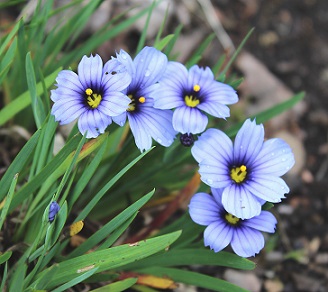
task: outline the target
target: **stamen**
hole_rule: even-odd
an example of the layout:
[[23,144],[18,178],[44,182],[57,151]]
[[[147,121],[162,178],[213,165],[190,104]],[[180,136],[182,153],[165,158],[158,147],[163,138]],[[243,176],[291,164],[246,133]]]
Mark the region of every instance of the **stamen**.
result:
[[146,100],[146,98],[142,96],[143,97],[141,97],[138,99],[140,103],[144,103]]
[[240,219],[233,215],[229,213],[228,212],[225,216],[225,218],[229,224],[230,223],[232,225],[236,225],[239,221]]
[[87,88],[85,91],[85,93],[89,96],[91,96],[93,94],[93,90],[91,88]]
[[199,99],[195,98],[191,95],[191,96],[186,95],[185,98],[185,104],[190,107],[195,107],[200,103]]
[[244,181],[246,177],[247,173],[247,167],[244,165],[239,166],[241,167],[236,167],[232,169],[230,175],[232,179],[233,180],[237,183],[240,183]]
[[98,107],[102,99],[102,96],[99,94],[94,93],[94,94],[91,95],[87,97],[87,102],[90,107],[93,108],[93,109]]
[[200,86],[197,84],[196,83],[193,87],[193,90],[196,92],[200,91]]
[[129,111],[134,111],[136,107],[135,106],[135,100],[132,94],[128,94],[128,96],[131,100],[131,101],[127,110],[127,111],[131,112]]

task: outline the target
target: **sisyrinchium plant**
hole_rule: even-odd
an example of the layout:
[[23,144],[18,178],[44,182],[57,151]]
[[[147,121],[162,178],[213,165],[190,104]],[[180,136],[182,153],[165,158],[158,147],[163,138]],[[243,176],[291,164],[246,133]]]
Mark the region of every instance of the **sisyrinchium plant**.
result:
[[[163,38],[162,34],[165,20],[152,45],[145,46],[148,22],[156,2],[128,19],[124,14],[115,17],[90,37],[75,43],[89,19],[103,1],[97,0],[81,5],[82,1],[78,0],[58,9],[54,8],[53,1],[39,1],[34,13],[30,18],[24,17],[11,26],[1,37],[0,50],[0,92],[3,106],[0,110],[0,126],[18,125],[32,134],[8,166],[0,181],[0,291],[81,291],[87,283],[92,291],[119,291],[130,289],[137,291],[154,291],[165,288],[173,289],[179,282],[217,291],[246,291],[228,282],[202,273],[202,269],[195,270],[194,266],[206,265],[248,270],[255,268],[255,264],[247,258],[259,253],[264,247],[263,232],[274,233],[277,221],[267,207],[279,202],[290,191],[281,177],[294,165],[294,156],[288,144],[280,139],[264,139],[264,122],[291,107],[303,97],[303,92],[255,117],[239,117],[240,123],[230,123],[230,106],[238,102],[237,88],[241,80],[226,77],[226,73],[243,44],[236,50],[236,54],[227,62],[219,55],[217,65],[201,67],[197,63],[213,38],[209,36],[184,65],[171,52],[181,32],[181,27]],[[100,45],[118,35],[145,14],[149,16],[135,51],[128,52],[120,48],[107,61],[94,52]],[[56,132],[60,134],[57,125],[73,124],[59,150]],[[48,24],[50,19],[71,8],[71,18],[61,18],[60,24],[49,28]],[[151,223],[139,226],[140,213],[150,213]]]

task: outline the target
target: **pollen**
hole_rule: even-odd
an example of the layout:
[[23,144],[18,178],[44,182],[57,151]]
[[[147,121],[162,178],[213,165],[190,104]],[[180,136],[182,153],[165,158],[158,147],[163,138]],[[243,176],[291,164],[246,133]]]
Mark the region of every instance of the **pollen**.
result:
[[91,96],[93,94],[93,90],[91,88],[87,88],[85,91],[85,93],[89,96]]
[[241,165],[240,167],[236,167],[231,169],[230,175],[233,181],[237,183],[241,183],[242,182],[246,179],[247,171],[246,172],[247,168],[245,165]]
[[229,213],[228,212],[225,216],[226,221],[230,224],[232,225],[236,225],[239,221],[240,219],[233,215]]
[[137,100],[141,103],[144,103],[146,100],[146,98],[142,96],[143,97],[141,97]]
[[185,98],[185,103],[188,107],[192,107],[192,108],[197,106],[200,103],[199,99],[195,98],[191,95],[192,96],[186,95]]
[[196,83],[193,87],[193,90],[196,92],[200,91],[200,86],[197,84]]

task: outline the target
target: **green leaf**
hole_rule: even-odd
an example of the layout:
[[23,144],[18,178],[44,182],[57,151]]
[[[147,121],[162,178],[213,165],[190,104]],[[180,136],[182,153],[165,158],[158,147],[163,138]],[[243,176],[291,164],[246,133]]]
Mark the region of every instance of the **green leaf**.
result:
[[12,292],[23,291],[23,284],[27,269],[27,265],[25,264],[21,264],[17,266],[15,270],[13,270],[13,275],[12,275],[9,287],[9,292]]
[[168,35],[162,39],[163,40],[157,41],[159,42],[155,44],[154,47],[159,50],[162,51],[166,45],[168,45],[169,42],[174,38],[174,34],[169,34],[171,35]]
[[[149,193],[130,206],[110,221],[106,224],[99,230],[91,236],[84,242],[75,249],[69,256],[69,258],[82,254],[86,252],[97,245],[101,241],[104,239],[112,232],[126,221],[131,217],[134,216],[135,212],[139,210],[143,205],[147,203],[154,193],[154,189],[153,191]],[[81,220],[78,217],[75,221]]]
[[35,73],[32,60],[31,58],[31,54],[29,51],[26,56],[26,75],[28,87],[30,95],[33,112],[37,128],[41,128],[41,126],[44,121],[46,116],[44,108],[40,98],[39,97],[37,93],[36,84],[36,80]]
[[5,50],[12,39],[19,29],[23,24],[23,20],[21,18],[15,25],[8,35],[2,39],[4,39],[4,41],[3,42],[1,38],[0,44],[1,42],[0,51],[0,56],[2,56]]
[[154,148],[155,147],[153,147],[146,151],[141,154],[126,166],[116,175],[97,193],[87,205],[80,213],[76,219],[76,221],[81,220],[87,217],[87,216],[94,207],[99,201],[114,184],[131,168],[140,160]]
[[172,266],[195,265],[203,265],[222,266],[246,270],[250,270],[255,268],[255,264],[251,261],[241,257],[235,254],[222,251],[217,253],[215,253],[211,250],[197,248],[174,249],[167,251],[163,253],[153,256],[143,260],[137,264],[132,263],[123,268],[126,270],[131,270],[143,268],[153,266]]
[[57,270],[53,277],[41,287],[38,284],[43,281],[52,268],[52,266],[39,274],[37,280],[31,285],[37,289],[52,289],[55,287],[73,279],[82,272],[95,268],[98,268],[98,273],[104,271],[114,269],[131,262],[138,261],[159,251],[164,249],[175,241],[179,236],[181,232],[177,232],[142,241],[137,244],[131,245],[128,244],[119,246],[104,250],[97,251],[55,264]]
[[9,252],[6,252],[0,255],[0,265],[8,261],[8,260],[11,256],[12,255],[12,251],[7,251]]
[[69,288],[83,281],[91,276],[95,273],[97,272],[98,268],[94,268],[94,269],[89,270],[83,274],[71,280],[57,288],[51,291],[54,292],[58,292],[65,291]]
[[[18,113],[27,107],[31,104],[31,100],[29,91],[26,91],[11,102],[2,109],[0,111],[0,126],[4,124]],[[58,74],[58,73],[63,69],[59,68],[49,75],[44,79],[44,82],[48,88],[53,84]],[[43,87],[42,82],[38,82],[40,83],[37,83],[36,88],[37,94],[41,94],[43,91]]]
[[181,282],[190,285],[194,285],[202,288],[209,289],[213,291],[228,292],[245,292],[249,291],[223,280],[198,273],[190,271],[183,270],[171,268],[157,267],[152,267],[150,268],[146,268],[138,271],[140,272],[153,275],[161,277],[167,277],[177,282]]
[[118,281],[114,283],[98,288],[90,291],[91,292],[117,292],[124,291],[132,286],[137,282],[137,278],[130,278],[120,281]]
[[15,158],[5,173],[0,182],[0,200],[2,200],[7,192],[12,181],[12,177],[14,177],[16,173],[20,173],[22,170],[24,166],[30,157],[36,145],[40,135],[40,131],[38,131],[34,133],[34,134],[24,146]]
[[6,218],[9,207],[11,203],[11,202],[15,189],[18,177],[18,172],[14,177],[11,184],[8,194],[6,197],[5,202],[0,215],[0,231],[2,228],[2,226]]
[[139,53],[143,47],[144,47],[147,34],[148,27],[149,25],[150,19],[152,15],[153,10],[155,6],[159,2],[153,1],[150,7],[146,21],[146,22],[143,29],[140,37],[139,40],[137,47],[136,53]]
[[17,38],[15,37],[9,48],[0,63],[0,85],[4,79],[10,68],[10,66],[14,59],[17,47]]
[[[305,94],[304,92],[300,92],[292,97],[292,98],[286,101],[274,106],[269,109],[257,114],[250,117],[252,119],[256,119],[257,124],[262,123],[263,123],[284,112],[291,108],[300,101],[304,98]],[[239,129],[240,129],[244,122],[240,122],[229,128],[226,132],[226,134],[230,137],[232,137],[236,135]]]
[[46,180],[71,154],[76,148],[80,139],[79,140],[79,136],[75,136],[72,140],[68,142],[54,158],[51,162],[44,167],[41,172],[37,175],[30,181],[23,186],[16,194],[13,198],[12,203],[10,210],[12,210],[18,206],[21,202],[33,194],[34,191],[43,184],[44,184]]
[[222,71],[220,75],[226,75],[226,74],[236,58],[247,41],[253,32],[254,30],[254,28],[252,28],[247,34],[232,56],[231,58],[228,62],[225,67]]

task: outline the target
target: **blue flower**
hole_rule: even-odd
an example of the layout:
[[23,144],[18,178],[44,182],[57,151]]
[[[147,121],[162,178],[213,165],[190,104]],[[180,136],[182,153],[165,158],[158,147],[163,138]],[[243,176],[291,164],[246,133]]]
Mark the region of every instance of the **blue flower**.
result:
[[78,74],[68,70],[61,71],[56,79],[56,89],[51,91],[51,98],[54,103],[51,113],[55,116],[55,120],[60,122],[60,124],[67,124],[78,118],[78,125],[79,131],[83,134],[87,131],[87,138],[93,138],[104,132],[106,128],[112,121],[112,116],[117,116],[126,110],[130,102],[129,98],[121,92],[130,84],[131,78],[127,72],[119,71],[121,67],[114,71],[104,71],[102,59],[99,55],[93,56],[88,57],[83,57],[78,66]]
[[205,193],[198,193],[193,196],[189,205],[189,212],[191,217],[194,222],[200,225],[207,226],[204,232],[204,242],[205,246],[208,246],[216,252],[222,251],[229,243],[236,254],[243,257],[248,257],[253,256],[258,253],[264,246],[264,238],[261,231],[265,232],[274,233],[276,224],[277,222],[274,216],[268,211],[261,211],[259,215],[249,219],[242,220],[227,212],[221,204],[223,189],[211,189],[213,196]]
[[214,188],[223,188],[222,203],[224,207],[228,212],[241,219],[247,219],[260,214],[261,210],[261,205],[266,201],[275,203],[280,202],[284,195],[289,192],[289,188],[280,176],[286,173],[294,164],[294,156],[291,149],[287,143],[278,138],[268,140],[264,142],[264,130],[263,125],[256,125],[255,121],[247,119],[237,134],[234,145],[228,136],[220,130],[214,129],[209,129],[201,135],[194,145],[191,150],[194,157],[199,164],[199,171],[203,182]]
[[161,88],[155,100],[154,107],[162,109],[171,109],[175,108],[173,116],[173,126],[175,130],[183,134],[187,133],[196,134],[204,131],[208,123],[208,117],[202,112],[205,112],[215,117],[222,118],[230,117],[230,109],[225,105],[237,103],[238,97],[234,89],[228,85],[216,81],[210,68],[201,68],[196,65],[192,66],[188,71],[185,66],[177,62],[169,62],[164,76],[160,81]]
[[172,110],[162,110],[154,108],[154,92],[159,86],[158,82],[163,74],[167,64],[167,58],[164,54],[152,47],[144,47],[133,61],[129,54],[122,50],[117,54],[117,59],[114,58],[105,64],[105,69],[109,66],[118,66],[114,64],[123,64],[132,78],[132,82],[123,92],[131,99],[127,111],[113,119],[118,125],[123,126],[127,117],[129,122],[132,134],[134,135],[136,145],[141,151],[151,149],[152,142],[152,138],[165,147],[171,146],[176,134],[172,126]]
[[59,211],[60,209],[60,208],[59,204],[55,201],[54,201],[50,204],[49,208],[48,219],[50,223],[54,221],[55,217]]

